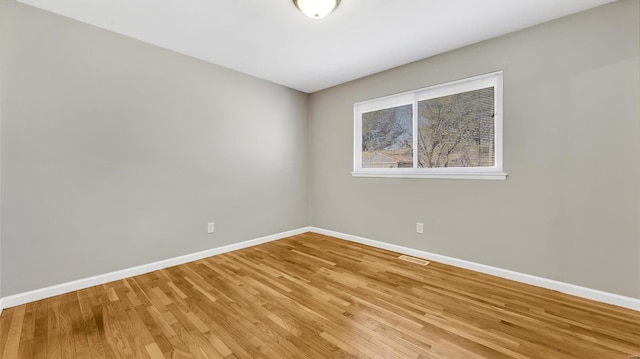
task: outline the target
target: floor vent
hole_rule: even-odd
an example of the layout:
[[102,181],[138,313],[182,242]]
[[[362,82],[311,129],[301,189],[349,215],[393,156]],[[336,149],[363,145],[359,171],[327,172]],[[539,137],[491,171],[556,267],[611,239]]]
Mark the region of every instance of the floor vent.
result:
[[424,266],[425,266],[429,264],[429,261],[422,259],[409,256],[405,255],[400,255],[402,256],[398,257],[399,259],[416,264],[418,264]]

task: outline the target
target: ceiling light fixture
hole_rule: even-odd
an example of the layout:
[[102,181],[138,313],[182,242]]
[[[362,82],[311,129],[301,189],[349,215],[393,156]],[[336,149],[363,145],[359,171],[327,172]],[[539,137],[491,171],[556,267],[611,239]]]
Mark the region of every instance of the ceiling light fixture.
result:
[[303,13],[307,16],[313,19],[320,19],[325,17],[331,13],[339,4],[341,0],[293,0],[296,7]]

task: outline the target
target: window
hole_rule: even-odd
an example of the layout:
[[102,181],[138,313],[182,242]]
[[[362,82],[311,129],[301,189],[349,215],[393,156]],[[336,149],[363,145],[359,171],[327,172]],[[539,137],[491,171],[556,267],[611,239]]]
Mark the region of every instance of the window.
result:
[[506,179],[502,166],[502,71],[399,94],[354,104],[354,169],[353,176],[476,179]]

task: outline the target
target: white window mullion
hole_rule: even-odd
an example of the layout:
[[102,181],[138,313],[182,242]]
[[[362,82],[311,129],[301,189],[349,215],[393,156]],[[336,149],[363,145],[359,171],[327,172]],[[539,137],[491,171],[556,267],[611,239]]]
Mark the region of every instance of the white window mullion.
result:
[[418,104],[417,96],[415,96],[412,107],[412,115],[413,127],[412,138],[413,160],[413,167],[414,169],[418,168],[418,150],[417,145],[418,147],[418,109],[417,102]]

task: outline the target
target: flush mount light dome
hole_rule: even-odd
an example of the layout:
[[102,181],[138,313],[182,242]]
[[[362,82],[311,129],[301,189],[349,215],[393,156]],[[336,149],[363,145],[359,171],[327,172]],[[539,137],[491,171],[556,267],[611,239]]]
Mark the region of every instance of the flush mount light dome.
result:
[[307,16],[314,19],[320,19],[325,17],[331,13],[338,5],[340,2],[340,0],[292,0],[297,8],[303,13]]

